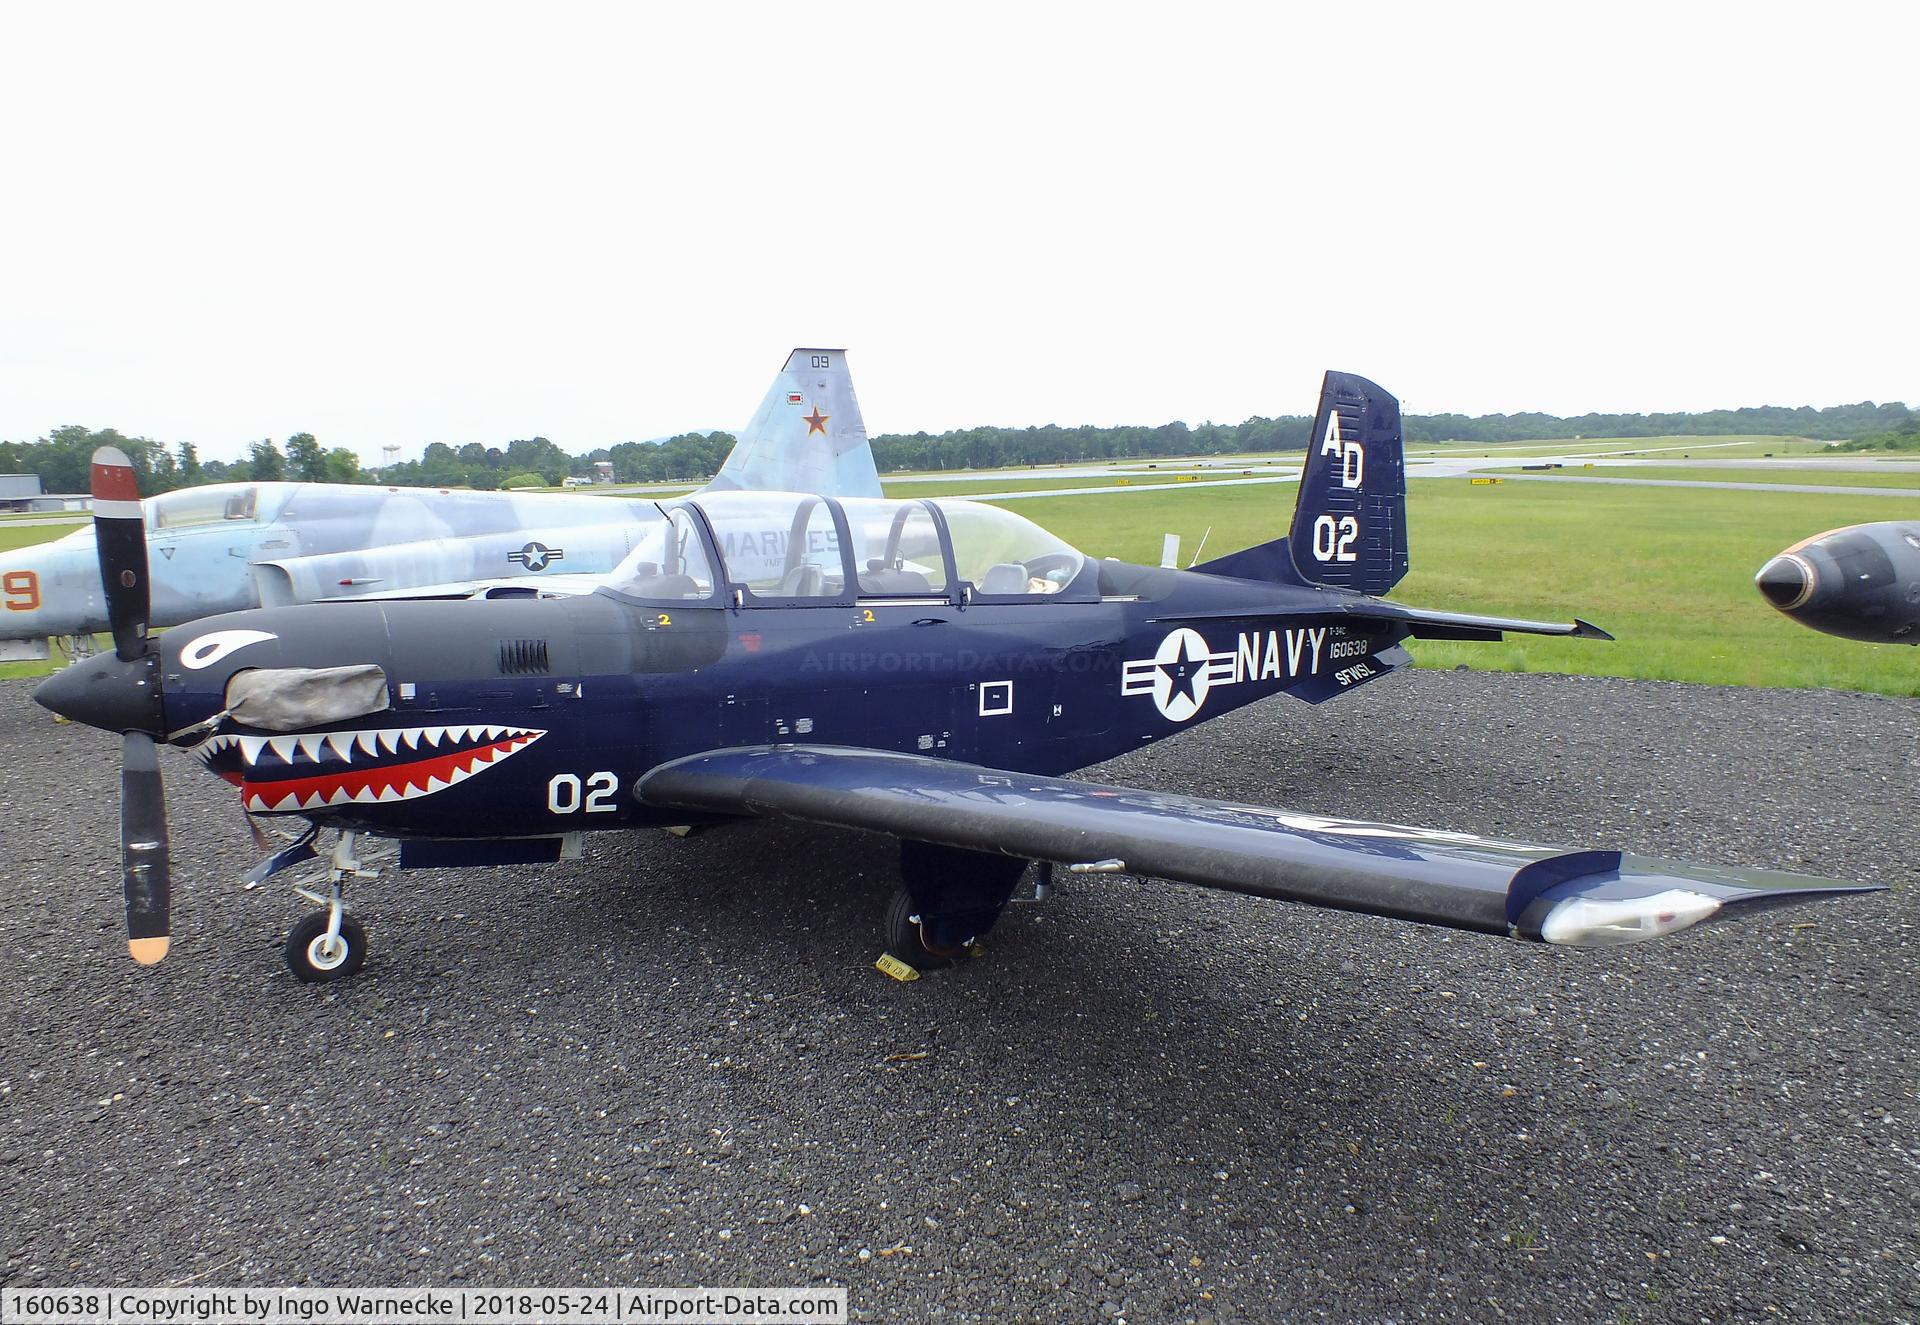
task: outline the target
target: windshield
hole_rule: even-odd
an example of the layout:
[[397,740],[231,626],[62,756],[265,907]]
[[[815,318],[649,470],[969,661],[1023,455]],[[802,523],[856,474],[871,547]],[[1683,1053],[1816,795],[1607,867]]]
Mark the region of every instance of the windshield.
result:
[[633,549],[608,578],[608,587],[620,595],[650,600],[681,601],[708,599],[714,592],[714,575],[704,546],[690,514],[678,508],[636,525]]
[[973,583],[979,594],[1035,596],[1058,593],[1076,577],[1086,560],[1085,556],[1037,524],[1004,509],[965,500],[934,499],[950,532],[956,575]]

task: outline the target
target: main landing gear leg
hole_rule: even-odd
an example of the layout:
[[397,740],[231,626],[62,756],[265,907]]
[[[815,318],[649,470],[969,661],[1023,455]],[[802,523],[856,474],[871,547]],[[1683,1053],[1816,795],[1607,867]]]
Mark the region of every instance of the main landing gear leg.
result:
[[328,860],[326,891],[296,888],[300,895],[326,909],[301,919],[290,932],[285,955],[291,972],[304,983],[330,982],[348,977],[363,968],[367,953],[367,939],[362,925],[345,911],[344,886],[346,877],[375,878],[379,871],[363,867],[354,854],[357,832],[343,831]]
[[902,981],[918,979],[922,972],[944,968],[979,952],[977,941],[993,928],[1027,867],[1027,860],[908,840],[901,843],[901,871],[904,885],[888,907],[885,925],[887,948],[876,962],[877,970]]

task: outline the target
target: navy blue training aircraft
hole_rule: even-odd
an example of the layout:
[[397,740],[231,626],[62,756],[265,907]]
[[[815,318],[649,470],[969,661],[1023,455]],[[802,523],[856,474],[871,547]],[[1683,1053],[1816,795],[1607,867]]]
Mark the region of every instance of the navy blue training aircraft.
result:
[[1399,405],[1369,380],[1328,373],[1288,535],[1186,571],[1091,559],[1015,513],[970,502],[745,490],[709,491],[661,508],[627,562],[591,591],[558,597],[527,587],[465,601],[357,600],[235,612],[149,639],[144,544],[131,470],[111,451],[95,456],[96,520],[116,650],[45,681],[35,697],[52,710],[124,736],[123,859],[131,955],[157,962],[169,946],[166,835],[155,741],[191,746],[257,816],[306,819],[306,832],[255,870],[255,880],[317,856],[316,833],[338,830],[320,884],[303,892],[322,907],[293,929],[287,960],[302,980],[339,979],[365,961],[366,937],[343,903],[367,837],[399,839],[401,867],[547,862],[575,853],[584,830],[697,825],[749,816],[785,817],[883,832],[900,838],[903,888],[890,909],[881,969],[903,980],[963,956],[995,923],[1031,862],[1081,873],[1125,873],[1551,943],[1594,947],[1652,938],[1721,914],[1863,889],[1814,877],[1694,866],[1600,850],[1564,850],[1093,784],[1061,776],[1281,692],[1318,704],[1405,666],[1407,637],[1497,641],[1505,631],[1608,639],[1598,628],[1417,610],[1381,598],[1408,569]]

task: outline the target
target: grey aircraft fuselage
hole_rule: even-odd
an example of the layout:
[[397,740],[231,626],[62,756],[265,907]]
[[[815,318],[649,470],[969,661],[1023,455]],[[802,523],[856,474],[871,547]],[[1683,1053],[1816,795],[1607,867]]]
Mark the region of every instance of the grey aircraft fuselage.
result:
[[[644,525],[659,518],[651,501],[576,494],[489,492],[383,486],[261,482],[181,489],[142,501],[153,627],[165,627],[239,609],[403,593],[440,597],[499,580],[571,578],[575,582],[612,571],[634,548]],[[801,346],[791,351],[707,491],[786,490],[878,497],[881,488],[844,350]],[[0,659],[9,656],[8,642],[31,642],[37,649],[14,656],[46,657],[46,638],[89,634],[109,628],[93,527],[88,527],[46,544],[0,553]]]
[[[611,570],[630,550],[640,523],[656,514],[648,502],[567,494],[513,493],[378,486],[262,482],[183,489],[144,500],[152,581],[152,626],[173,626],[214,613],[466,580]],[[88,634],[108,628],[93,529],[90,525],[53,542],[0,554],[0,640]]]

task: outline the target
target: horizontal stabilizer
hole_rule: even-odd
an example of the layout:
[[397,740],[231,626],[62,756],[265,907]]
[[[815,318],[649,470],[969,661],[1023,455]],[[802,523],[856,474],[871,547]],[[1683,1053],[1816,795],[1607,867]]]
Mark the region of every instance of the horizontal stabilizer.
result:
[[1497,640],[1505,633],[1520,633],[1610,641],[1615,638],[1603,629],[1577,617],[1570,623],[1545,622],[1420,609],[1380,600],[1355,609],[1354,614],[1364,617],[1405,622],[1414,638],[1469,640]]
[[1300,614],[1316,617],[1339,615],[1360,620],[1405,623],[1414,638],[1474,640],[1498,640],[1505,632],[1604,640],[1615,639],[1608,631],[1578,618],[1568,623],[1464,614],[1415,608],[1387,600],[1340,600],[1336,599],[1269,613],[1239,606],[1151,617],[1153,624],[1180,623]]
[[904,839],[1067,864],[1117,862],[1126,872],[1263,897],[1574,946],[1602,946],[1658,937],[1730,909],[1777,905],[1875,889],[1810,876],[1755,870],[1727,870],[1624,855],[1616,851],[1565,850],[1406,826],[1347,820],[993,769],[898,753],[837,747],[783,746],[720,750],[664,764],[641,779],[637,793],[645,804],[704,813],[784,817],[893,834]]

